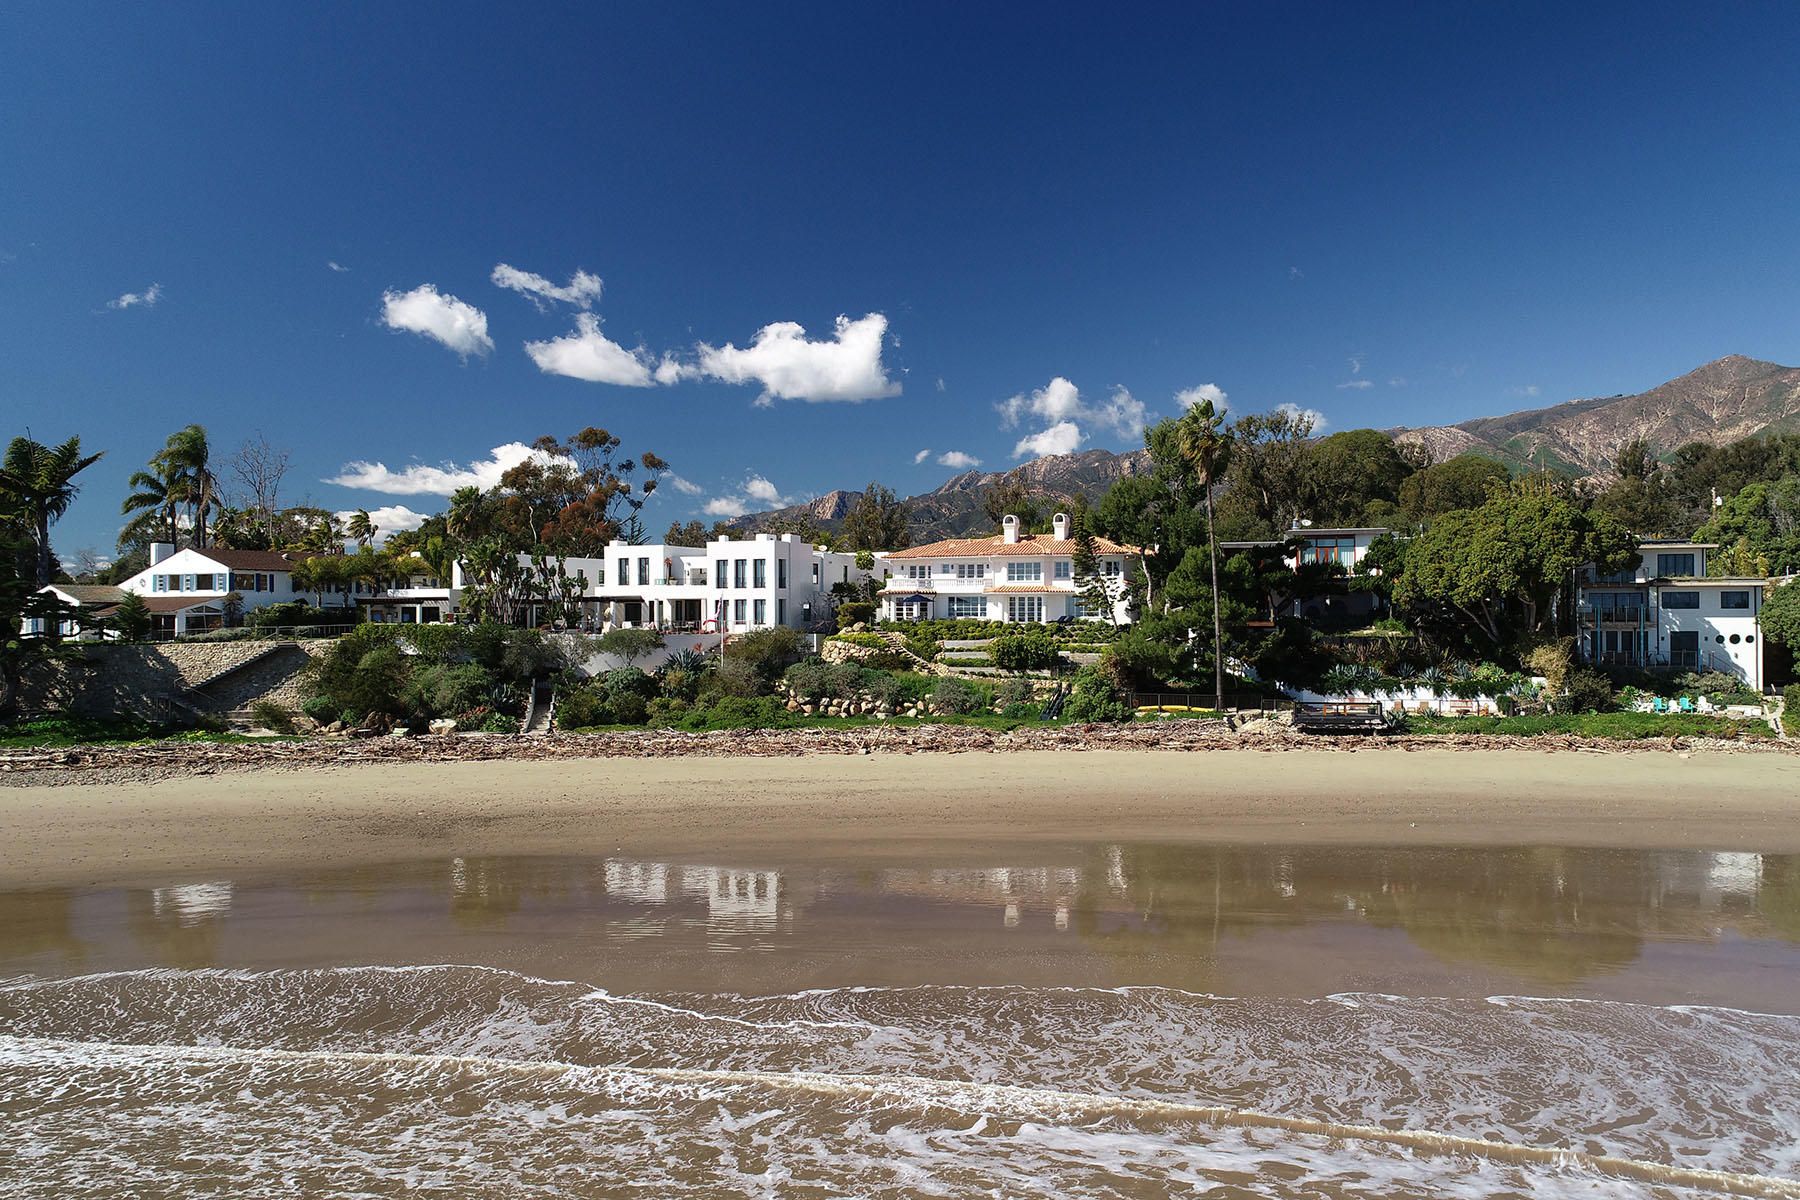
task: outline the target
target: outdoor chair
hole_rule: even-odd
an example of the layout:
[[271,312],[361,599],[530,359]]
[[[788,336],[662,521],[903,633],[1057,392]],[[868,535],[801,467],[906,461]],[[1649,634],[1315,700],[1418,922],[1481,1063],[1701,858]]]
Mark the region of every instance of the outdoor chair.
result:
[[1686,714],[1697,712],[1692,698],[1687,696],[1682,696],[1679,700],[1679,712]]

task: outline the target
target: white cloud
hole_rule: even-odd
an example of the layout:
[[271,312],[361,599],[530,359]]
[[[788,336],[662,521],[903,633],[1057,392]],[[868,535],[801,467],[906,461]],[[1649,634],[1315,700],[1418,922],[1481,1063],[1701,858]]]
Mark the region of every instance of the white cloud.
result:
[[915,453],[912,460],[915,465],[923,463],[933,452],[928,448],[924,448]]
[[1206,383],[1194,387],[1181,390],[1176,393],[1175,399],[1183,409],[1190,408],[1203,401],[1211,401],[1216,412],[1223,412],[1227,406],[1227,393],[1215,383]]
[[1286,402],[1276,406],[1277,411],[1285,413],[1291,416],[1304,418],[1308,420],[1314,433],[1322,432],[1327,426],[1328,422],[1324,415],[1318,410],[1310,408],[1302,408],[1298,405],[1291,402]]
[[1304,278],[1304,272],[1297,266],[1290,266],[1288,273],[1290,280],[1298,280]]
[[1040,432],[1021,439],[1015,446],[1013,458],[1029,457],[1036,458],[1073,453],[1083,441],[1083,434],[1073,421],[1062,421]]
[[1366,354],[1359,352],[1348,357],[1347,361],[1351,371],[1352,375],[1360,375],[1366,358]]
[[152,283],[144,291],[136,293],[127,292],[108,302],[106,307],[117,310],[122,310],[136,306],[153,307],[158,303],[161,293],[161,283]]
[[1540,396],[1541,388],[1537,385],[1527,385],[1520,387],[1514,387],[1508,390],[1510,394],[1527,398]]
[[735,494],[718,496],[705,502],[702,511],[708,515],[727,517],[737,517],[758,509],[778,508],[789,504],[789,498],[782,495],[773,483],[759,474],[751,473]]
[[752,475],[743,486],[743,491],[749,498],[776,505],[780,505],[786,502],[774,485],[767,479],[758,475]]
[[1374,387],[1373,381],[1365,378],[1359,378],[1342,382],[1336,385],[1339,390],[1366,390]]
[[1390,387],[1405,387],[1408,382],[1406,377],[1397,376],[1389,378],[1387,382]]
[[953,450],[941,454],[937,459],[938,464],[960,470],[965,470],[981,466],[981,460],[963,451]]
[[526,343],[525,351],[542,372],[593,382],[634,387],[654,386],[649,356],[642,348],[630,350],[609,339],[601,332],[599,320],[593,313],[584,312],[576,315],[576,332],[552,340]]
[[661,477],[666,480],[680,493],[691,496],[700,494],[703,490],[701,486],[671,471],[663,471]]
[[881,313],[872,313],[854,321],[845,316],[838,316],[831,340],[808,340],[804,328],[796,322],[780,322],[763,326],[748,347],[699,345],[694,364],[682,364],[668,357],[656,368],[655,381],[670,384],[683,377],[705,377],[731,383],[757,382],[764,390],[756,403],[767,406],[777,399],[856,402],[898,395],[902,385],[887,377],[881,359],[888,319]]
[[405,293],[388,290],[383,293],[383,321],[389,328],[413,332],[436,340],[465,358],[471,354],[486,355],[492,351],[494,344],[487,331],[487,317],[481,310],[451,295],[439,293],[433,284],[427,283]]
[[327,266],[333,273],[348,273],[351,269],[344,266],[333,260],[328,260]]
[[1146,414],[1145,406],[1121,386],[1115,386],[1107,400],[1095,406],[1083,400],[1077,387],[1065,377],[1057,376],[1042,388],[1013,396],[997,405],[1003,428],[1015,428],[1025,420],[1041,421],[1047,426],[1065,422],[1081,420],[1100,425],[1125,438],[1136,438],[1142,435]]
[[451,463],[435,466],[417,463],[395,470],[383,463],[359,460],[345,464],[338,475],[324,480],[328,484],[394,495],[431,495],[450,496],[461,487],[474,486],[486,490],[496,487],[507,470],[530,459],[549,461],[551,457],[523,443],[511,442],[494,448],[487,460],[461,465]]
[[936,390],[940,393],[946,392],[946,385],[945,381],[942,377],[936,378]]
[[743,516],[751,510],[748,501],[740,496],[722,496],[707,501],[701,510],[707,515],[719,517],[733,518]]
[[[431,514],[417,513],[404,505],[390,505],[367,510],[371,523],[378,529],[374,541],[378,544],[384,544],[389,536],[400,532],[418,529]],[[357,510],[343,510],[335,514],[340,521],[347,521]]]
[[546,307],[545,301],[564,302],[587,310],[600,298],[603,284],[599,277],[578,269],[565,286],[559,286],[542,276],[501,263],[493,268],[490,278],[496,286],[518,292],[528,297],[541,311]]

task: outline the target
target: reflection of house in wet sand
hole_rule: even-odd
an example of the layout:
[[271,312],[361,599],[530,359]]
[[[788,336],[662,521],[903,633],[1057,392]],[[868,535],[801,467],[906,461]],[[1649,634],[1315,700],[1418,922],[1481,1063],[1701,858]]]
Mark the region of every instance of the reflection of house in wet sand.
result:
[[[706,912],[703,922],[682,918],[683,925],[704,924],[710,949],[724,951],[755,947],[760,938],[793,930],[794,907],[788,884],[780,871],[710,866],[681,866],[665,863],[610,859],[604,865],[603,877],[608,898],[639,905],[685,907],[703,902]],[[620,931],[640,936],[665,932],[663,919],[636,919],[623,923]]]
[[159,919],[172,920],[185,927],[191,927],[213,918],[223,916],[231,907],[233,895],[233,884],[227,880],[156,888],[151,890],[152,915]]
[[[1018,867],[911,869],[894,869],[882,872],[879,887],[884,894],[915,896],[940,902],[996,905],[1005,928],[1017,928],[1035,913],[1047,913],[1059,931],[1069,927],[1071,907],[1084,888],[1084,869],[1071,866],[1023,868]],[[1123,893],[1123,874],[1117,861],[1117,848],[1113,847],[1107,875],[1109,889]]]

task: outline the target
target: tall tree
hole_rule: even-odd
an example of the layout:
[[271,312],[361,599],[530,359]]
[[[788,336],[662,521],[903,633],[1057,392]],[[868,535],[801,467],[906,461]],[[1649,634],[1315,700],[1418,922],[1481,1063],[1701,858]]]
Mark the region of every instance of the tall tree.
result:
[[1322,525],[1358,525],[1368,518],[1372,506],[1382,505],[1388,513],[1398,503],[1400,489],[1414,469],[1387,434],[1371,429],[1356,429],[1333,434],[1320,440],[1311,447],[1306,462],[1307,477],[1304,489],[1305,515]]
[[228,461],[229,472],[243,490],[245,503],[239,505],[262,523],[265,533],[265,548],[274,549],[277,545],[275,522],[281,484],[290,467],[290,451],[272,446],[259,431],[253,438],[246,440]]
[[1407,478],[1399,488],[1399,504],[1406,517],[1415,523],[1426,523],[1443,513],[1479,507],[1494,487],[1506,485],[1511,474],[1505,465],[1494,459],[1473,453],[1465,453],[1445,461],[1423,467]]
[[1246,539],[1281,537],[1303,513],[1308,457],[1316,420],[1312,414],[1295,406],[1241,416],[1232,426],[1233,451],[1220,502],[1220,520],[1228,535]]
[[871,551],[904,549],[911,544],[907,506],[897,499],[893,491],[872,481],[844,518],[838,539],[842,549],[853,551],[867,550]]
[[1223,710],[1223,676],[1224,662],[1222,623],[1219,608],[1218,550],[1216,537],[1213,493],[1216,483],[1229,465],[1232,440],[1210,398],[1191,406],[1176,423],[1175,436],[1178,453],[1203,494],[1209,547],[1214,635],[1215,701],[1216,709]]
[[219,483],[212,462],[208,437],[205,428],[198,424],[191,424],[170,436],[164,447],[152,457],[151,466],[156,475],[178,490],[189,513],[193,545],[201,549],[208,545],[208,528],[211,517],[221,506]]
[[117,549],[124,551],[133,546],[156,542],[177,543],[179,513],[186,495],[185,483],[176,477],[149,470],[138,470],[126,481],[130,491],[121,505],[121,515],[131,518],[120,531]]
[[9,443],[4,459],[0,461],[0,514],[18,525],[28,535],[34,554],[34,576],[39,589],[52,581],[51,525],[65,514],[79,490],[74,477],[100,459],[104,452],[84,456],[77,435],[58,445],[50,447],[26,437],[16,437]]

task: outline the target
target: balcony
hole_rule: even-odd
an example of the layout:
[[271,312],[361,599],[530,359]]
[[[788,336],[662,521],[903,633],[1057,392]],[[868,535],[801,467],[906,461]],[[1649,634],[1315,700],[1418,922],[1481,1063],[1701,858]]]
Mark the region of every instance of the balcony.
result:
[[1582,616],[1589,621],[1595,621],[1600,624],[1627,625],[1635,628],[1643,626],[1648,620],[1649,609],[1640,605],[1590,605],[1581,609]]

